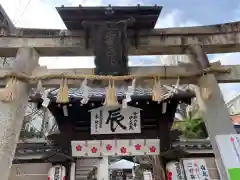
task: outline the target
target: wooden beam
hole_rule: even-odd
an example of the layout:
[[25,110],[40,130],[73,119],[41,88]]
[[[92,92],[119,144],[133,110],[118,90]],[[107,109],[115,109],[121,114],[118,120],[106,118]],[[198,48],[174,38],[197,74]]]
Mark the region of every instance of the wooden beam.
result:
[[187,50],[188,56],[191,62],[194,62],[197,67],[201,69],[205,69],[209,67],[210,66],[210,62],[209,61],[206,53],[205,52],[205,51],[201,45],[200,44],[198,45],[193,45],[189,46]]
[[[210,28],[208,26],[204,27],[184,28],[186,29],[179,28],[159,29],[148,32],[140,32],[138,49],[131,45],[129,49],[129,55],[152,55],[175,54],[184,54],[187,47],[194,44],[202,44],[206,53],[217,53],[240,52],[240,29],[239,23],[235,23],[236,28],[233,28],[235,24],[223,25],[215,25]],[[79,35],[68,35],[64,36],[60,35],[53,35],[45,36],[37,34],[30,36],[6,36],[0,38],[0,56],[15,56],[17,49],[21,47],[35,47],[41,56],[89,56],[93,55],[92,49],[86,49],[84,36],[81,32]],[[131,36],[130,35],[128,44],[133,44]],[[225,26],[225,31],[221,28]]]
[[[177,77],[181,77],[180,80],[180,84],[196,84],[197,79],[194,75],[197,69],[194,65],[188,64],[190,65],[174,66],[163,66],[131,67],[130,70],[131,74],[138,76],[143,74],[147,76],[147,75],[151,76],[157,74],[162,77],[167,77],[166,78],[162,78],[161,83],[164,84],[175,84],[177,80]],[[35,76],[51,75],[56,74],[75,75],[73,74],[89,75],[94,74],[94,68],[65,69],[48,69],[44,67],[40,67],[35,69],[32,75]],[[240,65],[226,65],[228,66],[221,66],[226,69],[230,69],[230,73],[215,73],[218,83],[233,83],[240,82]],[[44,87],[58,87],[62,80],[58,79],[51,79],[49,80],[44,80],[43,83]],[[8,74],[12,69],[0,69],[0,87],[4,87],[5,83],[4,76]],[[137,81],[137,86],[146,87],[152,86],[152,79],[144,79]],[[79,87],[82,80],[72,80],[68,80],[69,87]],[[89,85],[92,87],[106,86],[108,82],[103,82],[100,84],[93,84],[89,79]],[[126,85],[126,82],[118,81],[117,80],[116,85],[119,86]],[[36,82],[30,81],[31,86],[36,86]]]
[[[177,78],[175,77],[182,76],[186,76],[184,75],[190,76],[195,73],[196,73],[192,67],[192,65],[188,65],[184,66],[172,66],[166,67],[162,66],[142,67],[131,67],[130,70],[130,74],[138,76],[139,75],[151,75],[158,74],[163,77],[166,76],[166,77],[167,78],[162,80],[162,84],[176,84]],[[44,67],[36,68],[32,75],[35,76],[39,76],[56,74],[75,75],[73,74],[89,75],[94,74],[94,68],[90,68],[68,69],[48,69]],[[61,84],[61,80],[59,79],[49,79],[51,80],[46,80],[42,81],[44,87],[57,87]],[[140,80],[136,82],[137,86],[146,87],[152,86],[153,81],[149,79],[142,79],[140,82]],[[3,80],[5,75],[9,73],[9,69],[2,69],[4,70],[0,70],[0,86],[5,86],[5,80]],[[69,79],[68,82],[69,87],[75,87],[79,88],[81,83],[81,80],[73,80]],[[195,83],[197,81],[193,78],[188,78],[190,77],[182,78],[180,82],[183,84],[191,83]],[[108,81],[104,81],[103,80],[101,84],[94,84],[89,79],[88,84],[88,85],[92,87],[97,87],[101,86],[103,87],[107,85]],[[117,81],[115,82],[116,86],[128,85],[125,83],[127,82],[122,81]],[[36,86],[36,82],[31,81],[32,86]]]
[[[194,65],[188,64],[190,65],[172,66],[157,66],[135,67],[131,67],[130,70],[131,74],[138,76],[143,74],[147,76],[148,75],[150,76],[154,74],[157,74],[162,77],[167,76],[161,79],[161,84],[176,84],[177,78],[179,75],[180,79],[180,84],[196,84],[197,80],[197,77],[193,77],[197,70]],[[48,69],[44,67],[40,67],[35,69],[32,75],[35,76],[51,75],[56,74],[75,75],[73,74],[89,75],[94,74],[94,68],[65,69]],[[240,82],[240,65],[224,65],[223,68],[230,70],[230,73],[215,73],[216,78],[219,83],[235,83]],[[59,87],[61,80],[59,79],[51,79],[49,80],[43,80],[42,82],[44,87]],[[0,69],[0,87],[4,87],[6,82],[3,77],[8,74],[12,69]],[[136,82],[137,86],[146,87],[151,87],[153,83],[151,79],[143,79]],[[72,80],[68,80],[69,87],[79,87],[82,80]],[[103,82],[100,84],[93,84],[91,80],[88,81],[89,86],[94,87],[106,86],[108,82]],[[117,81],[116,84],[118,86],[127,85],[126,82],[121,81]],[[30,81],[31,86],[36,87],[36,82]]]
[[[187,65],[183,67],[174,66],[166,67],[162,66],[142,67],[131,67],[130,70],[130,74],[138,76],[139,75],[148,75],[159,74],[159,76],[166,76],[167,78],[162,80],[162,83],[167,84],[176,84],[177,78],[175,77],[187,75],[195,73],[191,67],[193,67],[191,65]],[[38,69],[34,72],[34,76],[40,76],[44,74],[53,74],[57,73],[62,74],[60,73],[69,74],[86,74],[86,75],[90,74],[94,74],[94,68],[76,69],[61,70],[63,69],[55,70],[49,70],[45,68],[41,68],[43,69]],[[143,79],[145,80],[137,81],[136,84],[142,87],[147,87],[152,86],[152,80],[148,79]],[[49,81],[44,81],[44,85],[48,86],[48,84],[50,85],[54,84],[58,87],[60,82],[62,81],[58,80],[47,80]],[[187,78],[182,78],[180,83],[195,83],[195,79]],[[68,80],[69,85],[75,87],[79,87],[80,83],[76,82],[76,80]],[[114,83],[118,86],[126,85],[126,82],[120,81],[118,81]],[[99,87],[99,84],[91,84],[91,81],[89,81],[89,85],[92,87],[96,87],[95,86]],[[102,81],[102,86],[106,86],[108,82],[107,81],[103,82]]]
[[220,83],[239,83],[240,81],[240,65],[226,65],[223,67],[228,68],[230,69],[230,73],[226,74],[216,74],[216,78],[219,84]]
[[[130,70],[130,74],[136,75],[141,75],[143,74],[148,75],[157,74],[162,77],[164,76],[168,77],[166,79],[162,78],[161,83],[164,84],[175,84],[178,76],[186,76],[182,78],[181,77],[180,83],[183,84],[195,84],[197,80],[198,79],[191,76],[195,74],[197,69],[194,65],[190,64],[185,64],[187,65],[175,66],[149,66],[141,67],[143,66],[135,67],[131,67]],[[225,69],[229,69],[229,73],[215,73],[218,83],[236,83],[240,82],[240,65],[223,65],[225,66],[221,66]],[[44,74],[47,75],[58,73],[71,74],[94,74],[94,69],[92,68],[67,69],[50,69],[52,70],[42,67],[37,69],[33,72],[33,75],[38,76],[40,76]],[[50,81],[45,81],[44,85],[49,86],[51,82],[52,83],[59,86],[60,81],[56,80],[48,80]],[[149,86],[150,81],[146,79],[141,82],[137,82],[138,85],[145,86]],[[70,83],[68,84],[76,85],[79,87],[77,82],[73,80],[68,82]],[[218,63],[213,63],[212,62],[211,67],[220,67]]]

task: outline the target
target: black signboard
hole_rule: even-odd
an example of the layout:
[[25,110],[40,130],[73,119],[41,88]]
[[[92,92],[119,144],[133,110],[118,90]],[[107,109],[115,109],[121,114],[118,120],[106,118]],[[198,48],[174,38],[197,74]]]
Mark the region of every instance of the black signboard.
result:
[[111,180],[126,180],[126,173],[122,170],[112,170],[112,173],[110,177]]
[[128,72],[128,61],[126,44],[127,42],[127,37],[126,33],[127,21],[122,21],[120,22],[108,22],[97,24],[92,25],[92,34],[94,51],[95,59],[95,66],[96,64],[95,74],[102,75],[126,75]]

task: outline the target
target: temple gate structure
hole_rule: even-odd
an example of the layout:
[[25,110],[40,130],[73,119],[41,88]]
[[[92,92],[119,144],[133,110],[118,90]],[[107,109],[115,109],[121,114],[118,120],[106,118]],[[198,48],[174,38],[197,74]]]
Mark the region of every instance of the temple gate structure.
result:
[[[196,95],[204,115],[204,119],[210,138],[221,178],[225,180],[235,180],[234,175],[239,175],[238,164],[233,167],[228,167],[229,163],[226,159],[226,153],[232,152],[231,146],[235,147],[236,153],[239,148],[238,141],[238,136],[232,124],[219,87],[217,83],[240,82],[240,66],[223,66],[219,64],[211,64],[207,57],[208,53],[240,52],[240,22],[207,26],[157,29],[153,29],[161,11],[162,6],[110,7],[63,7],[56,8],[68,30],[52,30],[17,28],[11,26],[11,22],[3,12],[1,20],[0,57],[16,57],[12,69],[1,69],[0,74],[1,84],[0,103],[0,133],[0,168],[1,179],[8,179],[17,144],[26,106],[29,101],[36,102],[40,108],[47,107],[58,123],[60,134],[49,137],[51,144],[57,150],[52,152],[51,159],[52,164],[60,163],[70,170],[79,159],[89,157],[100,158],[102,162],[98,170],[98,179],[108,179],[108,156],[143,155],[156,156],[166,153],[172,148],[172,141],[174,134],[171,130],[177,105],[182,102],[190,103],[192,97]],[[92,69],[49,70],[38,66],[38,60],[40,56],[87,56],[94,55],[96,68]],[[128,67],[128,55],[163,55],[166,54],[187,54],[192,63],[184,66]],[[192,84],[192,91],[181,91],[175,88],[169,93],[165,93],[162,87],[163,84]],[[60,87],[57,97],[51,94],[43,95],[41,91],[42,87]],[[82,84],[78,95],[71,95],[71,88],[77,88]],[[38,87],[39,92],[29,97],[31,87]],[[224,144],[232,142],[229,148],[223,148]],[[71,178],[68,170],[66,178]],[[156,176],[159,180],[165,178]]]

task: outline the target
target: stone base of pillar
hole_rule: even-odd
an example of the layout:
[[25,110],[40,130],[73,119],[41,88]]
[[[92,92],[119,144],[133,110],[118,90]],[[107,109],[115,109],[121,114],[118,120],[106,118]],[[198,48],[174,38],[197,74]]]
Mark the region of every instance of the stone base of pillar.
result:
[[108,180],[109,178],[109,167],[108,162],[109,162],[108,160],[108,156],[106,156],[102,158],[99,162],[97,172],[97,180]]

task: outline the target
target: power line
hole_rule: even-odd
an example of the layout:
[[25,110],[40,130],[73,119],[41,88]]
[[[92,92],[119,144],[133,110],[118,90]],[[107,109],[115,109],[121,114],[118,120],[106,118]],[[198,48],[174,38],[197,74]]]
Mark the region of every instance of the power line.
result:
[[14,13],[13,20],[15,23],[16,19],[17,13],[19,9],[21,2],[21,0],[18,0],[17,6],[15,12]]
[[28,7],[31,2],[31,0],[28,0],[28,1],[23,11],[19,17],[19,18],[15,23],[17,24],[20,20],[22,16],[23,16],[26,11]]

